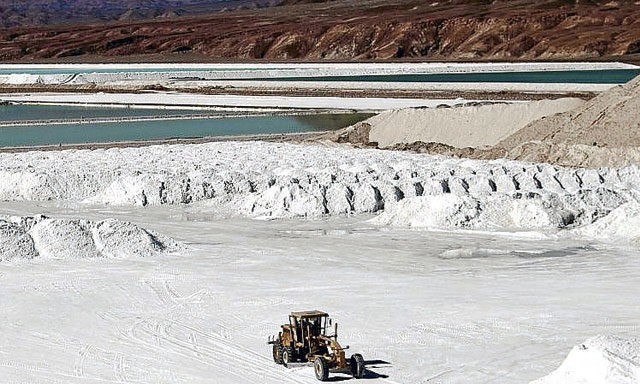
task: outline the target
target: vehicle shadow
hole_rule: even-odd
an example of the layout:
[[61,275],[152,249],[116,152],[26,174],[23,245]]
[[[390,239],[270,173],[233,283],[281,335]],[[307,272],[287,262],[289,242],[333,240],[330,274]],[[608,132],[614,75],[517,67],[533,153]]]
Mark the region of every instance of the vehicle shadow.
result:
[[[365,363],[365,369],[363,377],[360,379],[371,379],[388,378],[389,376],[375,372],[375,371],[371,369],[383,368],[391,365],[391,363],[383,360],[366,360]],[[333,382],[338,382],[350,380],[355,379],[350,376],[332,376],[326,381]]]
[[364,374],[363,379],[369,379],[386,378],[390,377],[387,375],[381,374],[374,371],[372,369],[388,367],[391,366],[391,363],[387,361],[377,359],[375,360],[365,360],[365,370]]

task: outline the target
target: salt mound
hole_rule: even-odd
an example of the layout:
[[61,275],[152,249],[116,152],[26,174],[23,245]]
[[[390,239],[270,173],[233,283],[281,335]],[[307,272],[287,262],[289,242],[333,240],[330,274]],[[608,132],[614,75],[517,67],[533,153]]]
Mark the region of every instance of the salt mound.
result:
[[92,233],[96,248],[100,255],[104,257],[115,258],[124,258],[132,256],[143,257],[149,257],[168,250],[177,248],[177,243],[170,239],[150,232],[133,224],[112,219],[108,219],[92,225]]
[[509,104],[496,104],[448,108],[426,109],[412,108],[385,112],[364,121],[372,126],[369,135],[369,142],[377,142],[380,147],[387,147],[402,143],[427,142],[441,143],[460,148],[491,146],[535,120],[558,113],[565,112],[583,105],[584,101],[574,98],[565,98],[556,100],[546,100]]
[[640,339],[634,338],[625,339],[612,336],[597,336],[586,341],[582,344],[573,348],[561,366],[546,377],[531,382],[531,384],[636,384],[640,382]]
[[471,221],[479,215],[480,211],[478,202],[474,199],[469,197],[452,194],[441,194],[443,195],[426,196],[407,198],[401,201],[392,208],[385,211],[371,221],[376,224],[383,225],[401,226],[436,229],[439,228],[454,228],[467,227]]
[[[96,195],[85,199],[85,203],[99,203],[111,205],[134,205],[145,206],[149,204],[160,204],[162,186],[160,181],[155,180],[152,175],[126,175],[112,181],[107,187]],[[148,191],[158,191],[158,194],[149,194]]]
[[573,210],[567,207],[562,199],[549,196],[545,198],[534,195],[532,196],[500,196],[491,198],[481,204],[481,214],[478,221],[474,223],[476,228],[516,229],[520,230],[541,229],[560,229],[574,223],[575,216],[579,215],[579,209]]
[[32,239],[24,228],[17,224],[3,220],[0,220],[0,261],[7,261],[16,258],[26,258],[30,259],[36,257],[37,253]]
[[507,157],[514,159],[524,159],[532,161],[551,162],[562,165],[595,167],[606,166],[621,166],[638,162],[640,155],[640,76],[622,86],[618,86],[606,91],[584,104],[570,111],[535,121],[499,142],[496,146],[507,150]]
[[108,220],[97,222],[86,220],[54,219],[40,216],[36,217],[15,217],[0,220],[0,261],[6,261],[14,259],[31,259],[39,257],[53,259],[76,259],[105,257],[109,258],[144,257],[152,256],[166,252],[176,251],[180,248],[179,244],[168,238],[152,233],[133,224],[114,220]]
[[407,198],[383,212],[377,217],[371,220],[373,224],[406,227],[437,229],[469,228],[478,229],[516,229],[520,230],[539,229],[556,229],[563,228],[574,223],[579,210],[572,211],[565,206],[562,201],[551,202],[539,196],[495,196],[481,200],[453,194]]
[[[190,145],[162,145],[145,147],[15,153],[0,154],[0,200],[61,200],[99,204],[149,205],[192,204],[227,217],[321,217],[327,215],[343,215],[389,211],[379,219],[396,225],[469,227],[479,229],[488,228],[551,229],[588,224],[640,194],[640,168],[633,166],[622,169],[573,169],[544,164],[533,164],[506,160],[484,161],[369,149],[260,142],[225,142]],[[74,239],[83,250],[81,255],[109,253],[100,247],[96,248],[85,238],[90,235],[94,244],[99,244],[92,223],[76,223],[75,229],[67,222],[68,228],[39,228],[33,232],[47,241],[57,238],[67,242],[65,230],[83,238]],[[153,244],[153,240],[143,239],[144,244]],[[436,212],[440,217],[434,217],[427,212]]]
[[275,185],[262,192],[252,196],[246,202],[246,209],[248,214],[255,216],[267,216],[278,217],[291,216],[295,217],[318,216],[325,214],[326,212],[322,199],[318,198],[319,194],[309,193],[297,183],[289,185]]
[[40,257],[65,259],[70,258],[91,258],[99,256],[92,239],[88,226],[89,222],[77,220],[61,220],[45,219],[34,226],[29,233],[33,239]]
[[583,237],[599,239],[605,241],[617,241],[628,242],[636,245],[640,244],[640,203],[633,201],[629,201],[610,212],[609,214],[591,224],[576,229],[572,231],[575,235]]

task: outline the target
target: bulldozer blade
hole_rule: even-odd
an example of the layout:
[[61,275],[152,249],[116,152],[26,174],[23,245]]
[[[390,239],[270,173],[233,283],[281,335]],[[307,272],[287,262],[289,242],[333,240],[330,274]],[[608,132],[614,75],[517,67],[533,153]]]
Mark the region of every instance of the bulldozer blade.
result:
[[285,367],[291,369],[303,367],[308,367],[313,366],[313,363],[307,362],[291,362],[293,363],[289,363],[285,364]]

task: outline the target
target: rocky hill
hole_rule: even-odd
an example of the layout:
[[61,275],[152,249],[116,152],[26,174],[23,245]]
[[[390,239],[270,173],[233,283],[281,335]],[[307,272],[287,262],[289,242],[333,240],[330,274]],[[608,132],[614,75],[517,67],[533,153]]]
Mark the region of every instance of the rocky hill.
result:
[[173,55],[180,55],[179,60],[237,60],[258,59],[281,60],[368,60],[395,59],[474,60],[591,59],[640,54],[640,3],[635,1],[571,0],[510,1],[458,0],[427,2],[420,0],[378,0],[288,1],[277,7],[245,9],[174,18],[170,20],[126,21],[65,26],[20,27],[5,29],[0,32],[0,61],[53,60],[83,61],[95,56],[105,61],[119,61],[125,56],[158,55],[167,60]]
[[0,27],[11,27],[104,21],[120,21],[174,17],[185,15],[200,14],[229,9],[257,7],[265,5],[274,5],[278,4],[277,0],[258,0],[254,1],[246,0],[112,0],[108,1],[96,0],[30,0],[26,1],[0,0]]

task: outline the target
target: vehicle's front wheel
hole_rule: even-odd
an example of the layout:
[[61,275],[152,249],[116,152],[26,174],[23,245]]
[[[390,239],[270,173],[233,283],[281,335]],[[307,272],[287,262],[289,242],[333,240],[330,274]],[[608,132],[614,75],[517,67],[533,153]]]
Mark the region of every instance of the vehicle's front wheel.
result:
[[274,362],[277,364],[283,364],[283,362],[281,350],[281,346],[278,343],[274,344],[273,345],[273,352],[272,350]]
[[282,363],[285,367],[286,366],[293,361],[292,358],[292,351],[288,348],[285,347],[281,349]]
[[363,358],[361,354],[355,354],[351,356],[351,362],[350,360],[351,366],[351,370],[353,377],[359,379],[363,377],[364,376],[365,368],[365,363]]
[[329,376],[329,368],[327,363],[323,358],[319,357],[317,357],[314,362],[314,367],[316,378],[320,381],[327,381]]

